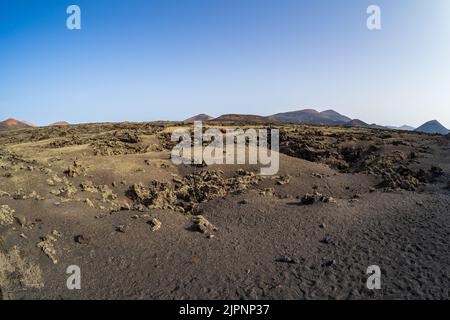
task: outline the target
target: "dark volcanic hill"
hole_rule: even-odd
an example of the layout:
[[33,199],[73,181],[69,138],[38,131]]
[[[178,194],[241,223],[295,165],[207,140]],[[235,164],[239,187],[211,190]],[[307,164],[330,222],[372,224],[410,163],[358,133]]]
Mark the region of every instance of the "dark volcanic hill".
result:
[[32,126],[18,120],[11,118],[1,122],[0,123],[0,130],[18,129],[27,128],[31,128]]
[[[370,127],[370,125],[361,120],[357,119],[353,119],[355,120],[351,120],[345,124],[345,126],[352,127]],[[374,124],[373,126],[375,126]]]
[[436,120],[432,120],[432,121],[427,122],[421,126],[416,129],[415,130],[415,131],[420,132],[431,133],[435,134],[437,134],[435,133],[444,135],[449,134],[450,131],[446,128],[440,123]]
[[278,121],[289,123],[296,123],[315,124],[332,125],[345,124],[351,121],[352,119],[348,117],[344,116],[333,110],[328,110],[321,112],[319,112],[313,109],[307,109],[296,111],[276,114],[270,117]]
[[231,114],[225,114],[211,120],[209,121],[218,122],[235,122],[240,123],[238,122],[253,123],[267,123],[274,122],[274,119],[269,118],[271,117],[267,117],[256,115],[251,115]]
[[183,121],[188,123],[196,121],[208,121],[213,119],[215,118],[211,116],[206,114],[198,114]]
[[321,117],[324,117],[329,120],[335,122],[339,122],[343,123],[347,122],[351,120],[349,117],[342,115],[339,113],[333,110],[325,110],[327,111],[320,112]]

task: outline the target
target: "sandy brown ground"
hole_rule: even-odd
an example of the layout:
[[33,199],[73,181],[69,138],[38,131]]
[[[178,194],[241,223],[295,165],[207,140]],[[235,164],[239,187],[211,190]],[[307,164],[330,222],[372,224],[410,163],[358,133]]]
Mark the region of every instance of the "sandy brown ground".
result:
[[[170,160],[170,131],[179,124],[157,123],[133,124],[124,123],[32,129],[0,132],[0,255],[0,292],[3,299],[392,299],[449,299],[450,283],[450,190],[450,138],[403,132],[362,129],[296,126],[282,126],[280,171],[277,177],[261,178],[250,173],[259,171],[254,166],[174,166]],[[212,173],[213,181],[205,181],[205,188],[194,189],[207,200],[197,204],[197,196],[190,193],[181,202],[176,181],[181,181],[181,187],[187,187],[186,176],[196,176],[207,170]],[[382,290],[373,291],[366,289],[366,268],[376,264],[382,268]],[[82,290],[68,290],[66,268],[71,265],[79,265],[82,276]],[[202,214],[214,227],[197,228],[192,216]],[[150,200],[152,181],[166,183]],[[311,204],[302,203],[303,196],[315,192],[317,200]],[[144,194],[130,192],[138,183]],[[153,231],[155,218],[161,223],[160,229]]]

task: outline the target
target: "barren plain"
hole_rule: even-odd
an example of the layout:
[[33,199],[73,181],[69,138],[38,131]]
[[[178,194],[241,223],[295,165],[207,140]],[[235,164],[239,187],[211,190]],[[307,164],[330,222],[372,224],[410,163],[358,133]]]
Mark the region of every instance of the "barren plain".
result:
[[[450,137],[390,130],[296,125],[280,125],[280,170],[277,176],[260,176],[256,165],[175,166],[170,159],[172,129],[188,125],[180,122],[93,124],[0,131],[0,298],[7,299],[450,299]],[[382,269],[381,290],[368,290],[366,268],[376,264]],[[66,269],[72,265],[79,266],[81,271],[81,290],[68,290]],[[211,126],[223,128],[232,125],[215,122]]]

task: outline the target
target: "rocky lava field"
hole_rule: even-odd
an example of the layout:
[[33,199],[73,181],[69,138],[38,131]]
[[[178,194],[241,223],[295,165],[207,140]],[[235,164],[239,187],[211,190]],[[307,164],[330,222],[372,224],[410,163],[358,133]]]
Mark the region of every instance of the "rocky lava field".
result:
[[[171,162],[170,153],[174,143],[169,140],[172,130],[189,125],[182,123],[140,123],[93,124],[0,131],[0,298],[5,299],[450,299],[450,138],[446,136],[378,129],[296,125],[276,125],[280,130],[280,170],[277,176],[260,176],[257,165],[176,166]],[[381,290],[368,290],[366,268],[376,264],[382,269]],[[81,290],[68,290],[66,269],[72,265],[79,266],[81,271]],[[224,129],[234,125],[215,122],[208,125]],[[261,124],[245,126],[259,128]]]

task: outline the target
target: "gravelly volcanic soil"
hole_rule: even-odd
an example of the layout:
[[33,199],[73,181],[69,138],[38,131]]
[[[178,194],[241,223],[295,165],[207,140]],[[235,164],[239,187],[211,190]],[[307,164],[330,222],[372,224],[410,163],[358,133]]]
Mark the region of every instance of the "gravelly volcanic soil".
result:
[[[27,129],[0,132],[0,294],[2,299],[450,299],[450,253],[448,247],[450,236],[450,139],[446,137],[384,130],[311,126],[281,126],[280,171],[275,177],[260,177],[258,168],[250,165],[176,166],[170,162],[170,132],[182,123],[122,123]],[[366,268],[371,265],[379,265],[382,271],[381,290],[368,290]],[[81,268],[81,290],[68,290],[66,268],[75,264]]]

